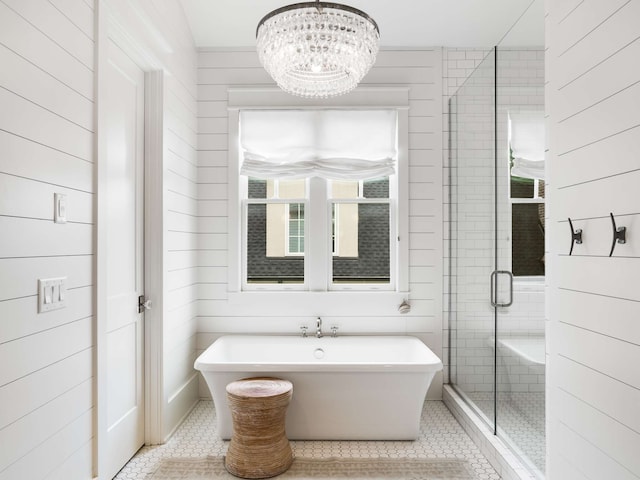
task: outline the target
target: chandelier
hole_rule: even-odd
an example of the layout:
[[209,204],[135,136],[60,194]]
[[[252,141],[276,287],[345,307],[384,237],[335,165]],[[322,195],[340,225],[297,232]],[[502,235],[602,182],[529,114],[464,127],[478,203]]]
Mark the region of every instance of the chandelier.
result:
[[374,63],[378,51],[379,31],[376,22],[365,13],[355,8],[337,3],[322,2],[318,0],[284,6],[269,13],[259,22],[256,33],[258,54],[261,63],[280,88],[292,94],[304,97],[317,97],[322,98],[344,94],[354,89]]

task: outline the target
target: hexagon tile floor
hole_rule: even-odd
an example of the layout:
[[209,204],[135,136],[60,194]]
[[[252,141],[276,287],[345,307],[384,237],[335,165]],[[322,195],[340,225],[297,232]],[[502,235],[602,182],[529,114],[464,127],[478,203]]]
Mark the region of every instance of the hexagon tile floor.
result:
[[[294,456],[312,458],[346,457],[351,458],[453,458],[469,460],[478,480],[500,480],[499,476],[442,402],[438,401],[425,401],[421,421],[421,435],[416,441],[291,441]],[[224,456],[229,441],[223,441],[217,436],[215,424],[215,413],[212,401],[202,400],[166,444],[159,446],[144,446],[116,476],[115,480],[143,480],[162,458],[175,457],[187,457]]]

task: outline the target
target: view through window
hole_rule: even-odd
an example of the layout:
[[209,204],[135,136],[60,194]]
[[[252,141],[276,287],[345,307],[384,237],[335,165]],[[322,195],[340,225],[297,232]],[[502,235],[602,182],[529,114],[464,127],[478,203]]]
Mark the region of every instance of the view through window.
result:
[[[305,260],[307,239],[310,234],[326,240],[327,256],[331,264],[330,284],[391,284],[391,222],[389,177],[371,180],[325,180],[324,195],[311,195],[308,179],[286,180],[249,178],[246,203],[246,227],[245,231],[247,284],[303,284],[305,280]],[[329,210],[328,220],[309,218],[310,206],[313,202],[321,202]]]
[[543,180],[523,178],[511,176],[510,183],[512,214],[512,272],[515,277],[536,276],[545,276],[545,229],[544,225],[545,217],[545,185]]

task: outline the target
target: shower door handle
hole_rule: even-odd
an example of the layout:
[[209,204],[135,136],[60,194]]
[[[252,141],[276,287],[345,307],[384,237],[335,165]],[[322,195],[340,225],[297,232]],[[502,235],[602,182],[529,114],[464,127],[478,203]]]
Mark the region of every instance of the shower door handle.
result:
[[[491,305],[494,307],[508,307],[512,305],[513,301],[513,274],[509,271],[500,270],[496,270],[491,273],[490,281],[491,285]],[[497,279],[500,274],[509,276],[509,301],[506,303],[499,303],[497,297]]]

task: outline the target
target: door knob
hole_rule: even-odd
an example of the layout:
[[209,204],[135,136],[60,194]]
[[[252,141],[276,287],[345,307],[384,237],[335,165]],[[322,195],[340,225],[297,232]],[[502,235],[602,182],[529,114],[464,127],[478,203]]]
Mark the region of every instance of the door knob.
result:
[[138,313],[141,313],[147,310],[153,309],[152,308],[152,301],[148,299],[146,299],[143,295],[138,297]]

